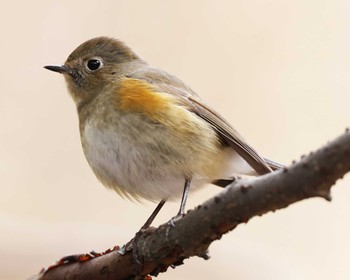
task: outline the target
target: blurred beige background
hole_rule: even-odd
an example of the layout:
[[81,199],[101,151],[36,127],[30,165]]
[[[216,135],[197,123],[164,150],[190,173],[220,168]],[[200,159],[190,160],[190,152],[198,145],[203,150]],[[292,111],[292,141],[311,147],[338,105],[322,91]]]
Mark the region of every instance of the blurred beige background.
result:
[[[70,52],[80,43],[95,36],[106,35],[122,39],[147,61],[182,78],[210,104],[230,121],[261,154],[287,164],[341,134],[349,124],[350,116],[350,1],[321,1],[285,0],[255,1],[238,0],[230,1],[164,1],[160,0],[126,1],[27,1],[2,5],[1,29],[0,158],[0,279],[25,279],[64,255],[87,252],[91,250],[101,251],[129,240],[155,207],[152,203],[136,204],[126,201],[101,186],[87,165],[81,149],[75,108],[66,91],[63,77],[43,69],[43,65],[63,63]],[[186,260],[185,265],[160,276],[157,279],[279,279],[350,279],[350,179],[348,175],[333,188],[333,201],[329,203],[319,199],[312,199],[298,203],[283,210],[254,219],[224,237],[210,247],[211,259],[206,262],[197,258]],[[209,187],[190,197],[188,207],[194,207],[220,190],[214,187]],[[157,223],[165,222],[177,212],[178,203],[168,203],[157,219]]]

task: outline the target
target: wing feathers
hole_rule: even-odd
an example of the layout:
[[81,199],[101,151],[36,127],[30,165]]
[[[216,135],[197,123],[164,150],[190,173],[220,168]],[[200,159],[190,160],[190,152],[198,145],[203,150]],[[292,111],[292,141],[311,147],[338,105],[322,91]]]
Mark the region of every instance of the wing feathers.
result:
[[218,134],[222,140],[230,146],[259,174],[263,174],[271,172],[276,169],[280,168],[281,166],[263,158],[255,151],[233,127],[222,117],[218,113],[211,109],[202,102],[197,94],[194,92],[179,79],[161,70],[151,68],[147,68],[140,72],[128,76],[128,77],[142,80],[153,84],[160,91],[177,96],[179,99],[179,103],[185,106],[200,117],[209,123]]

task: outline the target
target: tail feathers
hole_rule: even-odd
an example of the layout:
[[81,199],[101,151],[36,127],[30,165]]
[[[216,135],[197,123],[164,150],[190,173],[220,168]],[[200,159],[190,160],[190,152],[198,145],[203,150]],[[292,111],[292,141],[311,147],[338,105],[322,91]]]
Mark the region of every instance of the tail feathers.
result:
[[[219,179],[215,180],[212,182],[211,183],[220,187],[224,187],[223,188],[227,186],[233,182],[234,182],[236,178],[234,177],[230,177],[232,178],[223,179]],[[285,167],[284,165],[278,163],[268,159],[264,158],[265,161],[268,165],[273,171],[281,169]]]
[[212,182],[211,183],[220,187],[224,187],[223,188],[227,186],[233,182],[234,180],[235,182],[235,178],[233,177],[234,178],[229,179],[231,178],[227,179],[221,179],[215,180]]

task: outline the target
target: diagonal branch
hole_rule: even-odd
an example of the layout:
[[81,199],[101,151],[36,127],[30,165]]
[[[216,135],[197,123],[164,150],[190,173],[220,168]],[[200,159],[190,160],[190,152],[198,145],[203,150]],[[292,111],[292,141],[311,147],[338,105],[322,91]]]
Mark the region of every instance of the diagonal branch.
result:
[[219,194],[187,213],[185,217],[178,221],[174,227],[168,223],[156,228],[150,228],[138,236],[134,244],[138,259],[143,264],[138,264],[134,259],[135,253],[129,252],[121,256],[116,249],[111,252],[84,262],[79,261],[55,267],[39,275],[35,279],[45,280],[66,279],[128,279],[138,274],[135,279],[145,279],[148,274],[155,275],[166,270],[170,266],[181,265],[183,260],[192,256],[198,256],[208,259],[207,250],[210,244],[241,223],[246,222],[253,217],[272,211],[284,208],[293,203],[311,197],[322,197],[330,201],[330,188],[336,181],[350,171],[350,133],[348,128],[344,134],[325,146],[307,156],[302,157],[300,161],[282,170],[252,179],[238,179]]

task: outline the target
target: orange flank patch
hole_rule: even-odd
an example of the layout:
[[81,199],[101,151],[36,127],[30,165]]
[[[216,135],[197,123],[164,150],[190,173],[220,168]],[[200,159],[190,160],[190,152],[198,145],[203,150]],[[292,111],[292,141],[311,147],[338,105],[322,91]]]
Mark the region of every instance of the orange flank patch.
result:
[[159,114],[166,113],[171,105],[175,99],[165,93],[157,92],[152,85],[146,82],[135,79],[129,78],[125,78],[120,84],[118,95],[119,110],[135,112],[139,112],[147,115],[152,118],[158,118]]

